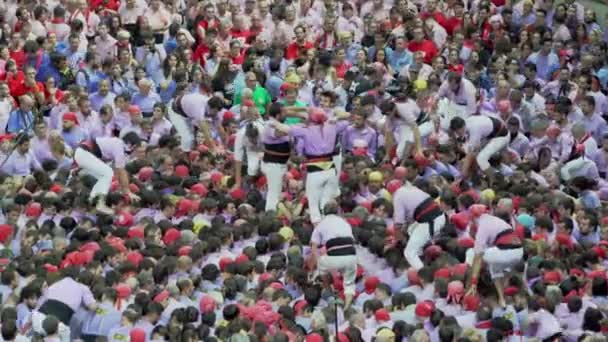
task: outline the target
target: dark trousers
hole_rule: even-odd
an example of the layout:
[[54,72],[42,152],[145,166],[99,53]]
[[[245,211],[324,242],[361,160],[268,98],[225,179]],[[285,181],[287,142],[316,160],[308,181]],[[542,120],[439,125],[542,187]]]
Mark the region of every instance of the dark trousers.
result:
[[70,326],[70,321],[74,313],[74,312],[69,306],[62,302],[55,300],[49,299],[41,306],[39,311],[47,315],[53,315],[59,320],[67,326]]

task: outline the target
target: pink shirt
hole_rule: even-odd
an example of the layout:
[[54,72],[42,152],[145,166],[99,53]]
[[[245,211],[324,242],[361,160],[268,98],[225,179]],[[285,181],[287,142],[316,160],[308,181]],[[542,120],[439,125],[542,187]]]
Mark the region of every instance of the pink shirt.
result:
[[44,296],[46,300],[40,300],[39,303],[43,303],[47,300],[54,300],[59,301],[67,305],[75,312],[79,309],[82,304],[87,306],[96,302],[89,288],[71,278],[65,278],[50,286],[47,290]]

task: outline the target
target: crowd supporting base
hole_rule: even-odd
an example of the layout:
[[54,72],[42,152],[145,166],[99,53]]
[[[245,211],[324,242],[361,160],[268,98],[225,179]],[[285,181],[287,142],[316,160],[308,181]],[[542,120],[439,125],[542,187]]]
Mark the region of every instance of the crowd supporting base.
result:
[[607,341],[608,333],[608,30],[592,9],[572,0],[51,0],[0,0],[0,341],[170,342],[426,342]]

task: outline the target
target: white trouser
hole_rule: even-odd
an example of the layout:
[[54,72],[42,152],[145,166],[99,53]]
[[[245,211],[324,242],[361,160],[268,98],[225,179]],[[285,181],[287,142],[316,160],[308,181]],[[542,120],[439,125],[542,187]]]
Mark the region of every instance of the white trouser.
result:
[[409,126],[405,125],[401,125],[399,128],[398,141],[399,139],[396,150],[396,155],[398,160],[402,160],[404,157],[405,150],[407,146],[411,146],[415,143],[414,135],[412,130]]
[[509,140],[509,135],[504,136],[492,138],[481,150],[478,154],[476,158],[477,163],[479,167],[482,171],[487,171],[490,167],[489,159],[495,154],[499,152],[508,146]]
[[[332,157],[332,161],[333,161],[336,172],[337,184],[339,184],[339,180],[342,168],[342,166],[343,156],[341,152]],[[340,189],[338,185],[335,189],[337,193],[333,196],[337,197],[340,196]]]
[[[420,254],[422,254],[423,247],[431,240],[429,224],[427,223],[413,222],[408,228],[408,232],[409,238],[406,246],[404,252],[407,261],[413,268],[417,270],[421,269],[424,265],[420,258]],[[446,223],[445,215],[441,215],[433,220],[433,232],[434,236],[437,236]]]
[[108,165],[91,153],[82,148],[77,148],[74,155],[74,160],[80,168],[98,180],[93,187],[90,194],[90,198],[94,198],[98,195],[107,195],[110,189],[113,175],[114,175],[113,169]]
[[190,152],[195,142],[195,138],[191,126],[188,122],[185,117],[174,112],[172,108],[173,101],[168,104],[168,117],[171,122],[175,128],[177,133],[180,138],[181,145],[181,149],[186,152]]
[[483,256],[483,261],[488,264],[491,276],[492,279],[501,278],[504,276],[504,271],[510,269],[523,259],[523,248],[511,249],[499,249],[496,245],[485,250]]
[[347,295],[354,295],[356,289],[355,285],[357,265],[357,256],[355,255],[335,256],[323,255],[318,258],[317,272],[320,276],[329,272],[336,271],[340,273],[343,277],[344,293]]
[[333,199],[338,191],[339,184],[335,168],[327,170],[312,172],[307,172],[306,185],[306,196],[307,196],[311,222],[316,223],[322,220],[321,210],[329,201]]
[[287,171],[287,165],[279,163],[267,163],[263,162],[261,166],[262,171],[265,175],[267,180],[267,192],[265,211],[275,210],[280,198],[283,182],[283,178]]
[[247,175],[252,177],[258,175],[259,171],[260,171],[261,159],[261,155],[259,151],[257,151],[248,149],[246,150],[247,160]]

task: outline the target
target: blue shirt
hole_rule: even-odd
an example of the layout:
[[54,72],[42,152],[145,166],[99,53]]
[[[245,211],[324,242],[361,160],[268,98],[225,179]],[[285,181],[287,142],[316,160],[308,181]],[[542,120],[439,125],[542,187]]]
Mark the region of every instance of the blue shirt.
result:
[[268,91],[273,99],[278,99],[280,96],[280,87],[282,86],[283,82],[283,81],[280,77],[276,75],[271,75],[268,79],[265,84],[265,87]]
[[559,58],[555,53],[551,52],[547,55],[542,55],[537,52],[529,56],[527,61],[535,64],[537,71],[537,77],[547,81],[552,79],[553,74],[559,67]]
[[142,113],[153,113],[153,108],[155,104],[161,102],[161,98],[158,94],[151,92],[147,95],[143,95],[138,92],[133,96],[132,103],[137,106],[141,109]]
[[86,139],[86,134],[78,127],[73,127],[69,132],[63,131],[62,132],[62,136],[65,142],[69,146],[73,149],[75,149],[79,144],[81,142]]
[[392,50],[391,48],[386,48],[385,50],[389,64],[394,71],[398,72],[407,65],[411,64],[413,60],[412,53],[404,49],[404,50],[400,52]]
[[98,89],[98,85],[100,81],[107,77],[102,73],[97,71],[88,70],[87,68],[83,68],[77,71],[76,78],[76,84],[87,89],[89,93],[95,93]]
[[22,111],[20,108],[10,113],[9,119],[7,124],[6,131],[9,133],[17,133],[22,130],[26,130],[29,134],[33,129],[33,125],[34,117],[32,111],[26,112]]
[[121,313],[112,305],[108,303],[101,303],[95,313],[91,313],[92,315],[88,317],[88,319],[84,320],[82,328],[82,334],[85,335],[104,336],[108,336],[111,330],[120,326],[121,320]]
[[176,83],[174,80],[170,80],[168,86],[164,89],[160,89],[160,86],[159,89],[159,95],[163,103],[168,103],[173,98],[176,91]]

